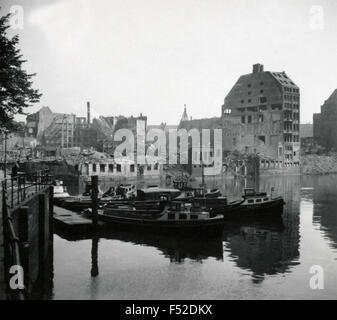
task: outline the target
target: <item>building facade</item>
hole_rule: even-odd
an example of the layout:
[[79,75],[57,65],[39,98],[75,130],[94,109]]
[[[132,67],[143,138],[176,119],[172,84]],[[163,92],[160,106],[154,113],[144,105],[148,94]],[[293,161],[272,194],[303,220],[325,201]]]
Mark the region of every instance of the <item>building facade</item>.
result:
[[74,147],[75,126],[76,122],[76,116],[73,114],[56,114],[50,125],[44,130],[43,135],[42,144],[51,147],[56,147],[67,148]]
[[99,161],[96,160],[86,161],[80,164],[79,171],[82,176],[88,176],[97,175],[101,177],[105,177],[109,178],[118,177],[134,178],[139,177],[159,177],[162,173],[163,165],[159,163],[155,163],[143,165],[136,164],[135,160],[129,159],[103,159]]
[[259,64],[254,64],[252,73],[241,76],[227,95],[224,102],[221,115],[223,132],[223,151],[232,151],[236,150],[245,153],[254,153],[259,155],[263,164],[267,161],[269,165],[277,167],[299,166],[300,162],[300,139],[299,135],[300,113],[300,91],[298,86],[289,78],[285,72],[274,72],[264,71],[263,65]]
[[49,107],[42,107],[40,110],[35,113],[31,114],[26,117],[26,121],[27,135],[29,137],[36,138],[40,141],[42,137],[44,131],[52,122],[56,115],[57,114],[53,113]]
[[[214,147],[215,143],[214,142],[214,129],[221,129],[222,123],[221,118],[215,117],[211,118],[207,118],[188,120],[189,119],[184,120],[182,119],[178,129],[185,129],[187,133],[196,128],[199,133],[200,142],[199,146],[193,146],[192,142],[192,138],[189,138],[188,143],[188,154],[185,156],[179,148],[179,154],[178,161],[180,164],[180,159],[187,158],[187,164],[186,169],[191,175],[196,176],[201,176],[205,169],[206,168],[210,168],[214,166],[214,151],[215,153]],[[209,142],[203,146],[202,139],[202,130],[206,130],[205,129],[210,131]],[[184,113],[186,113],[186,109],[185,107]],[[217,145],[221,145],[220,141]]]
[[328,149],[332,149],[337,150],[337,88],[331,95],[324,103],[321,107],[321,112],[313,115],[313,132],[314,140],[319,144]]

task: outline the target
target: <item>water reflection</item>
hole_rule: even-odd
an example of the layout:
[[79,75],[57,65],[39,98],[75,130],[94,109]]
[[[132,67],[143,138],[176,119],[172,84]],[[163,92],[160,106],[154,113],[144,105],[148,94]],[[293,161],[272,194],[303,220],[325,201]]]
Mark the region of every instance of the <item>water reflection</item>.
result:
[[198,262],[202,262],[202,260],[212,257],[218,260],[223,260],[223,250],[221,237],[216,237],[209,239],[202,239],[195,237],[191,238],[175,237],[170,237],[166,235],[154,234],[139,234],[124,232],[112,232],[107,231],[103,236],[107,239],[117,239],[121,241],[128,242],[135,244],[155,247],[167,258],[173,263],[183,263],[187,258]]
[[[95,234],[92,239],[91,252],[91,276],[94,277],[98,276],[98,250],[99,238],[104,239],[122,241],[138,245],[155,247],[165,257],[172,263],[182,264],[187,259],[199,262],[209,258],[214,258],[219,261],[223,261],[224,257],[224,251],[228,253],[230,258],[235,262],[238,267],[252,271],[252,279],[255,281],[262,281],[265,275],[269,275],[286,272],[291,266],[297,264],[296,260],[299,256],[298,245],[298,241],[299,237],[293,229],[298,230],[298,224],[292,225],[288,224],[288,228],[285,228],[282,217],[265,220],[255,221],[244,221],[228,222],[225,227],[224,232],[222,237],[206,239],[194,238],[171,237],[164,235],[138,233],[114,230],[108,227]],[[59,232],[60,236],[71,241],[78,241],[84,237],[73,235],[70,237]]]
[[98,260],[98,247],[99,237],[97,233],[98,232],[95,232],[92,239],[91,258],[91,266],[92,264],[91,271],[91,275],[92,277],[96,277],[99,275]]
[[231,229],[225,231],[225,250],[229,253],[229,257],[234,261],[239,268],[248,270],[252,272],[252,281],[259,282],[263,281],[266,275],[272,275],[287,272],[290,267],[297,264],[296,260],[299,256],[298,245],[298,237],[292,238],[292,228],[297,226],[285,228],[282,219],[273,220],[257,223],[243,224]]
[[[60,298],[78,296],[86,298],[139,298],[224,298],[230,290],[232,298],[240,297],[254,298],[261,297],[301,298],[314,297],[317,292],[312,291],[308,284],[310,265],[322,264],[329,279],[324,297],[330,297],[336,291],[337,279],[335,275],[337,266],[330,261],[336,261],[336,252],[332,250],[337,248],[337,191],[335,187],[337,183],[337,176],[311,177],[289,176],[276,176],[274,177],[262,177],[258,182],[235,179],[222,182],[211,180],[207,182],[210,187],[219,187],[231,199],[238,199],[245,187],[254,187],[260,191],[269,191],[273,186],[275,194],[282,195],[286,203],[281,219],[227,222],[222,237],[211,239],[200,239],[172,238],[161,235],[132,233],[108,228],[92,235],[81,236],[58,233],[65,240],[57,241],[58,252],[54,267],[57,275],[56,296]],[[71,275],[78,280],[76,289],[72,288],[65,279]],[[64,267],[65,260],[70,260],[73,268]]]
[[[154,247],[160,251],[162,255],[169,259],[171,263],[183,263],[186,258],[200,262],[205,259],[212,257],[218,260],[223,260],[223,252],[222,237],[215,237],[208,239],[195,237],[191,238],[177,237],[170,237],[166,235],[138,233],[125,231],[120,231],[107,226],[94,235],[92,239],[91,253],[92,261],[91,275],[94,277],[98,275],[98,246],[99,238],[109,240],[116,240],[131,243],[136,245],[149,246]],[[85,239],[86,237],[90,237],[90,235],[83,236],[74,234],[70,235],[62,233],[60,230],[56,230],[56,233],[63,238],[69,241],[76,241]]]
[[336,188],[337,176],[335,175],[331,175],[329,176],[303,177],[303,185],[310,187],[314,186],[312,198],[313,204],[313,224],[323,232],[324,236],[330,240],[329,244],[332,248],[337,249],[337,192]]
[[[287,272],[292,266],[298,264],[299,250],[299,213],[300,191],[300,176],[294,176],[290,177],[270,177],[256,181],[244,179],[236,179],[223,181],[205,180],[209,187],[219,187],[228,196],[229,200],[240,198],[245,187],[253,187],[261,191],[269,191],[273,186],[275,194],[282,195],[285,199],[286,203],[283,216],[275,218],[255,221],[227,221],[222,238],[205,239],[174,238],[157,234],[140,234],[116,230],[111,230],[111,225],[92,237],[92,261],[91,276],[95,278],[98,274],[98,238],[123,241],[137,245],[150,246],[157,248],[164,257],[168,258],[171,263],[184,263],[186,258],[200,262],[211,257],[223,262],[224,252],[228,253],[229,258],[240,268],[252,271],[252,281],[262,281],[266,275],[270,275]],[[84,238],[77,235],[65,235],[59,232],[60,236],[72,241]]]

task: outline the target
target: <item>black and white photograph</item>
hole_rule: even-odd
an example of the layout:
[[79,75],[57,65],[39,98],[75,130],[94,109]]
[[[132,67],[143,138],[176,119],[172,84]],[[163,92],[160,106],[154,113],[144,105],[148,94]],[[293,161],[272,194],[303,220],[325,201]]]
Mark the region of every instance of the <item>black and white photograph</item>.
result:
[[216,318],[217,301],[278,300],[337,300],[337,0],[0,0],[0,300],[108,300],[123,303],[112,310],[123,319],[168,318],[173,317]]

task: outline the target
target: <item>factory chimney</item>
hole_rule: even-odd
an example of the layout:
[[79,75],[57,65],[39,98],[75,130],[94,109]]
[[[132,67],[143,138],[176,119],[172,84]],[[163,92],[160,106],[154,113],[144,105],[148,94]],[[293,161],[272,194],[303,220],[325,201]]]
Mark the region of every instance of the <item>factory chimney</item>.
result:
[[88,100],[87,105],[87,123],[89,126],[90,122],[90,103]]

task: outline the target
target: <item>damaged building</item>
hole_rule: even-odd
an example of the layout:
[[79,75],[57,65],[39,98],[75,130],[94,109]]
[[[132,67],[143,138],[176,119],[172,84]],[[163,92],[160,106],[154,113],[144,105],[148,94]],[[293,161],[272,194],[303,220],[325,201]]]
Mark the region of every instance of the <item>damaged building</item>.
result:
[[313,134],[315,142],[329,150],[337,150],[337,88],[331,95],[324,103],[321,107],[321,112],[313,115]]
[[241,76],[225,98],[221,113],[223,133],[223,150],[233,151],[236,150],[243,153],[254,153],[259,155],[261,159],[261,167],[270,167],[281,168],[300,165],[300,139],[299,135],[300,113],[300,92],[299,88],[288,76],[285,72],[276,72],[264,71],[263,65],[259,64],[255,64],[251,73]]

